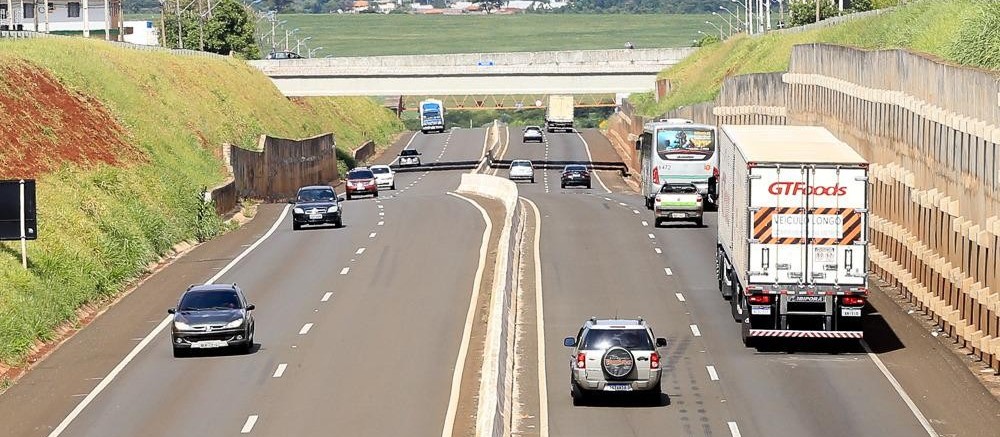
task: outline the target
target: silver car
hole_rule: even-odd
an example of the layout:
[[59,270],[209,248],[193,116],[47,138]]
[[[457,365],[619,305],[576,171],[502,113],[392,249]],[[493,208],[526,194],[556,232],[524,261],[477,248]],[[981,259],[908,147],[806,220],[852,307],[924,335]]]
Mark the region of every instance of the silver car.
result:
[[597,392],[637,392],[646,396],[650,401],[659,402],[661,397],[661,356],[656,349],[666,346],[666,339],[654,337],[652,330],[640,316],[636,319],[603,319],[591,318],[580,329],[576,336],[564,338],[564,346],[573,348],[570,362],[571,378],[571,393],[574,405],[583,405],[590,395]]
[[542,129],[537,126],[526,126],[523,131],[522,142],[526,143],[530,141],[533,142],[538,142],[540,143],[544,141],[543,136]]
[[532,161],[526,160],[514,160],[511,164],[509,172],[509,179],[513,181],[522,180],[527,180],[534,184],[535,180]]

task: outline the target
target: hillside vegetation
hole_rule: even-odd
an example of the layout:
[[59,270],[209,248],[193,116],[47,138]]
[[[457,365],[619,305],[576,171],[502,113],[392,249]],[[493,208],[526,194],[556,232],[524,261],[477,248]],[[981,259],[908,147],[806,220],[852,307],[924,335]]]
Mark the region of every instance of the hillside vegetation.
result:
[[712,100],[717,96],[725,76],[750,73],[786,71],[788,67],[792,45],[817,42],[840,44],[872,49],[903,48],[932,55],[962,64],[1000,70],[1000,2],[965,0],[926,0],[911,3],[879,16],[859,19],[835,26],[796,33],[773,33],[759,37],[737,37],[725,42],[703,47],[683,61],[659,75],[671,81],[672,93],[659,103],[654,102],[651,93],[633,95],[630,99],[643,114],[654,116],[676,107]]
[[0,109],[6,129],[0,139],[0,179],[38,177],[39,240],[29,243],[29,271],[20,267],[19,244],[0,244],[0,376],[5,365],[17,365],[38,341],[51,339],[58,324],[76,319],[78,308],[112,298],[178,241],[194,238],[205,240],[225,230],[211,206],[202,204],[202,190],[225,180],[219,145],[228,142],[253,147],[261,133],[284,137],[304,137],[334,131],[341,154],[370,137],[384,146],[403,124],[373,101],[365,98],[334,98],[291,101],[281,96],[266,77],[239,60],[186,57],[118,49],[101,42],[74,39],[0,40]]

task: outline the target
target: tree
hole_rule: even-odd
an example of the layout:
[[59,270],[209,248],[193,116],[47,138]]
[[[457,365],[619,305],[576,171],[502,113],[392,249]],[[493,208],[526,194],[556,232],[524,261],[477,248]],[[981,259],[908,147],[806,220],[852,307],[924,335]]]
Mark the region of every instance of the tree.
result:
[[816,22],[816,8],[818,3],[820,10],[820,20],[824,20],[831,17],[838,15],[839,11],[832,3],[826,0],[812,0],[805,2],[797,2],[789,4],[790,23],[793,26],[800,26]]
[[473,2],[479,4],[482,9],[489,13],[498,9],[507,3],[506,0],[476,0]]
[[[176,7],[172,10],[165,8],[164,25],[165,46],[171,48],[202,49],[206,51],[226,55],[233,53],[247,59],[257,59],[261,56],[255,40],[255,19],[248,8],[237,0],[215,0],[210,17],[206,10],[203,18],[197,8],[184,9],[187,4],[183,1],[180,6],[182,10],[179,18],[176,12]],[[178,30],[178,20],[180,25]]]

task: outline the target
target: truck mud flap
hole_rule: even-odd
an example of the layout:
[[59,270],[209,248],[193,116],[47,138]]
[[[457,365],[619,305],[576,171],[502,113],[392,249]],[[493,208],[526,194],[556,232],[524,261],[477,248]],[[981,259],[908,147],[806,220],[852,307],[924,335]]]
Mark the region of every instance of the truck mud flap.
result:
[[842,339],[863,339],[863,331],[817,331],[795,330],[773,330],[749,329],[749,337],[797,338],[819,338]]

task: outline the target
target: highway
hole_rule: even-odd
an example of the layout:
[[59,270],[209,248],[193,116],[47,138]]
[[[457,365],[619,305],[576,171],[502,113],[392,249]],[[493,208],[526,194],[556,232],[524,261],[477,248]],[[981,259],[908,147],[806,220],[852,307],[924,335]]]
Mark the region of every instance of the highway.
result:
[[[716,215],[710,212],[704,229],[682,224],[654,229],[650,212],[644,209],[640,196],[619,193],[607,194],[595,180],[592,190],[558,187],[558,170],[550,170],[535,184],[520,183],[521,195],[537,204],[541,215],[540,256],[544,313],[545,375],[548,404],[548,434],[553,435],[655,435],[830,436],[859,435],[907,436],[928,435],[904,401],[864,351],[844,345],[790,354],[743,348],[738,329],[729,312],[729,306],[717,291],[714,259]],[[612,398],[599,399],[590,407],[573,407],[569,393],[569,349],[561,346],[563,337],[573,336],[589,316],[643,317],[651,324],[655,334],[666,338],[663,396],[659,405]],[[521,143],[519,131],[513,131],[503,159],[587,160],[587,148],[580,136],[573,134],[546,134],[546,145]],[[529,368],[537,354],[522,361],[529,367],[522,378],[538,370]],[[606,179],[615,173],[601,173]]]
[[[435,436],[442,435],[486,227],[480,212],[463,200],[446,194],[458,187],[461,171],[397,173],[397,191],[345,203],[345,228],[292,231],[285,205],[263,205],[254,222],[196,249],[152,277],[69,341],[0,397],[1,435],[20,436],[92,436],[220,436],[241,434],[271,436]],[[738,329],[716,287],[714,256],[716,215],[709,213],[704,228],[682,225],[657,228],[638,195],[623,192],[616,172],[599,172],[592,189],[559,187],[559,170],[536,170],[536,183],[519,183],[528,234],[538,226],[538,256],[529,255],[525,269],[535,266],[542,276],[538,290],[527,271],[519,313],[516,435],[591,436],[834,436],[857,435],[902,436],[932,435],[918,417],[934,399],[926,392],[910,408],[900,390],[914,391],[914,382],[893,384],[870,353],[852,344],[750,350],[742,346]],[[599,399],[589,406],[573,407],[569,394],[569,349],[562,346],[563,337],[574,335],[587,317],[641,316],[668,342],[664,355],[663,397],[654,405],[623,397]],[[166,330],[146,339],[188,284],[204,282],[215,275],[221,283],[238,282],[256,307],[258,345],[250,355],[206,354],[173,359]],[[502,159],[586,161],[608,151],[609,144],[587,144],[592,135],[547,132],[545,143],[522,144],[518,128],[503,134]],[[443,134],[414,136],[406,146],[421,151],[423,162],[475,160],[483,155],[484,129],[457,129]],[[893,334],[875,313],[866,329],[881,353],[904,347],[885,340]],[[970,393],[948,410],[984,404],[982,392]],[[146,342],[127,365],[114,369],[124,356]],[[489,170],[504,178],[506,169]]]

